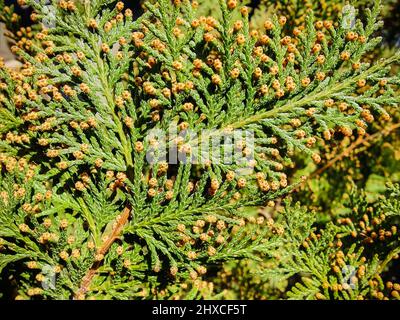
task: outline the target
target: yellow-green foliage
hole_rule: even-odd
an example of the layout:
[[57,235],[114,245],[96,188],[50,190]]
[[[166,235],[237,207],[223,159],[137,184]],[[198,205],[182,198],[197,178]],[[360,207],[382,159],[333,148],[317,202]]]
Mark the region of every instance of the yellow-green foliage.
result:
[[[24,64],[20,71],[0,67],[0,240],[0,269],[2,282],[10,288],[4,298],[39,299],[236,298],[380,298],[383,293],[380,277],[398,253],[398,236],[394,229],[398,220],[398,186],[390,186],[386,199],[369,205],[359,191],[340,222],[323,212],[319,215],[306,208],[281,200],[305,181],[294,173],[306,163],[321,165],[325,150],[343,140],[367,136],[376,119],[387,122],[400,100],[398,93],[399,75],[390,72],[400,59],[400,53],[394,53],[383,59],[370,62],[369,54],[380,45],[380,2],[366,9],[361,19],[348,22],[347,17],[335,17],[335,21],[315,19],[311,10],[304,26],[291,25],[285,16],[266,17],[259,31],[250,29],[249,9],[232,0],[219,0],[219,18],[197,14],[202,5],[186,0],[144,2],[145,12],[136,20],[123,3],[110,0],[41,2],[22,0],[34,9],[33,18],[41,28],[30,42],[19,39],[11,49]],[[250,143],[245,138],[204,150],[210,156],[204,161],[194,161],[199,143],[211,137],[219,140],[237,131],[253,133],[254,140]],[[354,287],[345,287],[342,276],[344,266],[367,270]],[[228,278],[239,275],[241,281],[249,277],[247,268],[258,269],[253,286],[244,293]],[[234,162],[219,162],[215,154],[234,151]],[[174,151],[188,161],[166,161]],[[381,225],[384,233],[384,247],[373,246],[380,239]],[[304,278],[293,286],[289,280],[300,275]],[[253,211],[255,206],[268,206],[269,210]],[[371,247],[364,247],[366,237],[371,240]],[[174,127],[180,135],[169,134]],[[168,133],[167,140],[162,140],[162,133]]]

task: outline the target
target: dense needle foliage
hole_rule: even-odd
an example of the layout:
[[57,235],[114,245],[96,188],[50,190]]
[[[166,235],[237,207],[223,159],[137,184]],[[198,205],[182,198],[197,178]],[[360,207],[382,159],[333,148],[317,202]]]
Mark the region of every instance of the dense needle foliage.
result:
[[326,0],[315,7],[308,2],[262,1],[251,10],[235,0],[218,0],[218,12],[207,13],[207,6],[214,2],[181,0],[143,1],[143,12],[139,17],[121,3],[112,0],[40,1],[20,0],[18,4],[31,6],[33,26],[19,28],[17,15],[0,1],[0,19],[6,23],[12,50],[23,66],[15,71],[0,65],[0,293],[7,299],[253,299],[399,299],[400,281],[396,265],[400,250],[397,228],[400,214],[398,114],[400,76],[397,71],[400,54],[388,46],[394,41],[382,41],[381,12],[391,12],[378,1],[358,1],[352,5]]

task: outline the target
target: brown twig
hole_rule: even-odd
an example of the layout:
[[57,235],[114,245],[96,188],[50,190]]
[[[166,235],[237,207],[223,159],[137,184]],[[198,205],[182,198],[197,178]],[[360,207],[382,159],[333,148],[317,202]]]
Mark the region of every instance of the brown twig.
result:
[[[97,250],[97,255],[105,255],[108,251],[115,240],[119,238],[123,228],[127,222],[131,212],[131,210],[129,207],[125,207],[121,214],[117,218],[115,224],[112,231],[110,235],[101,247]],[[80,287],[74,295],[74,299],[80,299],[84,298],[86,293],[89,289],[89,287],[97,271],[101,264],[101,261],[96,261],[82,279]]]
[[398,124],[394,124],[388,128],[371,135],[365,137],[359,136],[357,140],[354,142],[340,154],[333,159],[328,162],[325,166],[316,171],[312,174],[308,178],[312,178],[321,174],[337,162],[341,160],[345,157],[348,157],[354,149],[356,149],[358,146],[366,144],[366,143],[384,135],[387,135],[398,128],[400,128],[400,123],[396,123]]

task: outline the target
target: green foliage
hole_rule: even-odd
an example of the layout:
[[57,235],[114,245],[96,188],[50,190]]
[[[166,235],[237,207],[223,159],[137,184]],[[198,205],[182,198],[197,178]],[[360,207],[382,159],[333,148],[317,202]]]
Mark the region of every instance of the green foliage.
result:
[[[304,279],[288,289],[284,298],[338,298],[375,297],[368,280],[374,281],[394,256],[398,246],[395,234],[385,249],[393,248],[391,253],[376,250],[376,254],[363,259],[361,240],[347,244],[342,240],[354,231],[357,236],[364,231],[331,222],[321,228],[315,225],[317,220],[307,209],[287,203],[283,212],[273,217],[264,214],[256,218],[249,208],[279,199],[295,189],[302,179],[291,179],[299,157],[321,162],[319,145],[328,145],[355,134],[364,135],[372,117],[389,120],[388,107],[398,107],[399,75],[389,73],[400,58],[400,52],[373,63],[366,62],[367,55],[379,45],[381,38],[375,36],[382,24],[378,20],[380,4],[366,10],[364,22],[360,20],[350,27],[339,17],[335,23],[316,24],[311,11],[303,29],[288,33],[286,20],[276,16],[268,20],[263,34],[250,31],[248,11],[231,2],[220,1],[221,18],[201,18],[190,1],[145,2],[146,12],[134,21],[131,11],[110,0],[65,2],[25,1],[35,9],[34,18],[43,24],[31,43],[17,42],[13,49],[25,65],[20,71],[0,68],[0,97],[1,231],[0,268],[3,280],[12,277],[15,291],[10,296],[20,299],[43,299],[224,298],[226,293],[214,276],[227,268],[242,270],[236,261],[261,269],[257,285],[274,295],[286,288],[273,286],[300,274]],[[200,142],[209,138],[220,139],[240,130],[254,133],[254,146],[242,136],[236,145],[228,144],[205,150],[211,157],[206,161],[169,163],[162,157],[175,148],[181,157],[203,156],[196,153]],[[331,289],[343,280],[340,272],[332,273],[331,263],[341,258],[346,265],[359,269],[364,265],[369,272],[352,292]],[[398,204],[390,196],[376,205],[377,210],[386,210],[396,219]],[[233,152],[234,163],[224,163],[215,158],[215,153]],[[166,141],[167,153],[163,153],[161,133],[169,133],[172,126],[182,135],[168,135]],[[340,240],[346,246],[341,257],[336,257]]]

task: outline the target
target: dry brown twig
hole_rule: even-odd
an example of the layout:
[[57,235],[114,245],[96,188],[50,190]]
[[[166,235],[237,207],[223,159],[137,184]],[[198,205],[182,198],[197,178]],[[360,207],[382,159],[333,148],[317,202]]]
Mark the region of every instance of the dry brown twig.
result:
[[[128,221],[131,211],[130,207],[125,207],[122,213],[117,217],[115,225],[110,235],[104,243],[98,250],[96,255],[102,256],[103,257],[108,251],[115,240],[119,238],[124,227]],[[98,269],[101,265],[102,259],[100,261],[96,261],[89,270],[86,275],[82,279],[80,287],[74,295],[74,299],[79,300],[84,299],[85,295],[89,289],[91,283]]]

